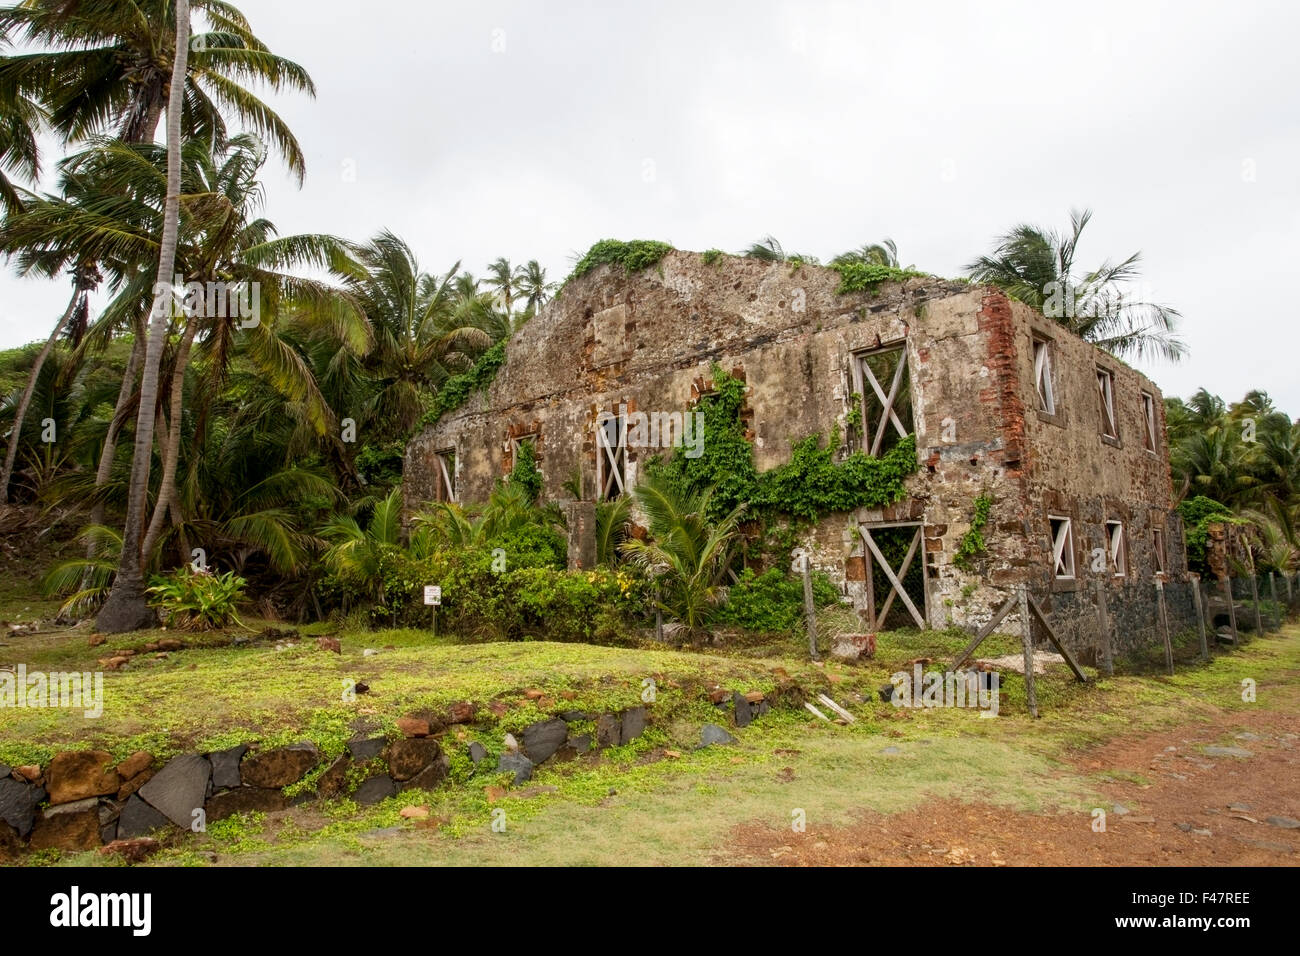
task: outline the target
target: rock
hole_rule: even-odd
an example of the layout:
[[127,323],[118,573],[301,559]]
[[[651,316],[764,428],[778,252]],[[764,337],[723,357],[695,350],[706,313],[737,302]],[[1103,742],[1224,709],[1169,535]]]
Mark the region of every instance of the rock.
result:
[[35,820],[37,805],[47,796],[44,790],[29,783],[6,778],[0,780],[0,820],[12,827],[20,837],[25,838],[31,833]]
[[105,856],[118,855],[129,863],[137,863],[141,862],[160,848],[159,842],[151,838],[144,837],[127,840],[114,840],[101,847],[98,852]]
[[347,742],[347,747],[353,759],[359,763],[364,763],[380,755],[387,744],[387,739],[381,736],[375,737],[367,737],[362,735],[353,738]]
[[1227,805],[1227,809],[1242,812],[1247,812],[1251,810],[1251,806],[1243,803],[1232,803]]
[[551,757],[567,740],[568,731],[566,723],[558,718],[532,724],[523,731],[522,751],[534,765],[539,765]]
[[331,799],[342,795],[346,789],[348,769],[351,765],[351,758],[345,754],[333,761],[316,782],[316,796],[325,799]]
[[709,701],[715,705],[719,705],[725,702],[729,693],[726,689],[720,688],[716,688],[709,692]]
[[364,806],[377,804],[386,799],[396,795],[396,787],[392,778],[386,775],[377,775],[364,780],[353,795],[352,799],[357,803]]
[[[135,794],[128,799],[123,807],[118,820],[117,839],[129,839],[146,835],[166,828],[171,825],[169,820]],[[188,830],[189,820],[185,826]]]
[[490,712],[497,717],[501,717],[505,715],[508,709],[508,705],[503,701],[495,700],[489,702],[487,706]]
[[363,651],[363,657],[370,657],[378,655],[379,653],[378,649],[368,648],[364,648]]
[[172,759],[138,791],[138,796],[160,812],[182,829],[189,829],[195,817],[194,811],[203,808],[211,778],[211,764],[206,758],[195,754],[183,754]]
[[475,710],[471,703],[462,701],[452,704],[448,712],[447,722],[450,724],[465,724],[473,722]]
[[830,651],[830,655],[835,658],[848,661],[856,661],[862,658],[874,656],[876,649],[875,634],[844,634],[838,635],[833,639]]
[[117,800],[123,801],[136,792],[153,778],[156,771],[151,768],[137,775],[122,785],[117,794]]
[[33,850],[54,849],[73,851],[93,849],[101,845],[100,826],[97,799],[93,797],[49,808],[35,823],[30,837],[30,846]]
[[500,757],[497,768],[498,772],[514,772],[514,784],[518,785],[527,781],[531,778],[534,765],[528,757],[517,751],[507,750]]
[[1300,821],[1286,816],[1268,816],[1265,822],[1270,825],[1278,828],[1287,829],[1300,829]]
[[892,699],[896,689],[893,684],[881,686],[878,690],[879,699],[883,702],[890,702]]
[[321,636],[317,638],[317,644],[320,649],[338,654],[341,654],[341,643],[337,638],[325,636]]
[[12,774],[12,768],[8,765],[0,762],[0,779],[9,778]]
[[95,634],[91,634],[88,640],[88,646],[92,648],[103,645],[107,639],[105,635],[97,633]]
[[587,753],[591,748],[592,742],[592,738],[590,734],[581,734],[568,739],[567,746],[573,750],[575,754],[581,755]]
[[410,717],[404,717],[397,720],[397,728],[406,738],[421,738],[428,737],[430,733],[430,727],[428,721],[422,719]]
[[1207,836],[1212,836],[1212,831],[1208,829],[1202,828],[1193,828],[1190,832],[1196,835]]
[[215,788],[222,789],[238,787],[242,784],[240,769],[240,762],[249,748],[245,745],[240,745],[229,749],[209,754],[208,757],[212,767],[212,781]]
[[594,720],[598,716],[584,711],[574,710],[567,710],[560,713],[560,718],[567,722],[577,722],[590,720]]
[[44,781],[41,769],[38,765],[21,765],[13,769],[13,774],[26,780],[31,783],[38,785],[43,785]]
[[701,739],[701,746],[705,747],[713,745],[728,745],[738,743],[737,739],[722,727],[711,723],[707,723],[702,726]]
[[206,817],[208,822],[218,821],[237,814],[253,812],[273,812],[285,809],[288,805],[288,799],[281,790],[252,787],[241,787],[220,792],[209,798],[205,806]]
[[503,744],[506,750],[517,751],[519,748],[519,743],[512,733],[505,733],[503,740]]
[[158,651],[172,652],[184,649],[186,645],[181,640],[174,638],[163,638],[156,642]]
[[888,746],[881,751],[882,755],[897,755],[901,753],[901,749],[896,746]]
[[149,769],[153,763],[153,755],[145,751],[137,751],[117,766],[116,770],[122,781],[129,781],[139,774]]
[[255,754],[244,759],[239,767],[243,785],[266,788],[281,788],[298,781],[319,762],[320,753],[312,742],[304,742]]
[[623,712],[621,726],[621,742],[626,744],[640,736],[646,728],[646,708],[638,705]]
[[100,750],[59,752],[51,761],[46,775],[50,803],[55,804],[69,803],[94,796],[115,794],[123,783],[113,767],[112,755]]
[[1235,746],[1208,746],[1203,748],[1204,753],[1209,756],[1244,758],[1248,758],[1254,756],[1252,752],[1243,748]]
[[752,720],[752,712],[750,703],[742,694],[736,692],[732,694],[733,708],[733,716],[735,724],[738,728],[742,728],[748,725]]
[[432,764],[440,754],[440,747],[436,740],[429,738],[407,738],[394,741],[389,749],[388,758],[389,775],[396,781],[404,781],[410,779]]
[[398,792],[410,790],[431,790],[438,786],[448,775],[450,770],[450,761],[446,754],[442,753],[431,764],[409,779],[398,784],[397,788]]
[[468,755],[471,760],[476,766],[487,757],[487,753],[486,748],[479,742],[475,741],[470,743],[468,750]]
[[604,714],[597,719],[596,730],[597,745],[602,748],[618,747],[621,743],[621,735],[622,723],[620,719],[614,715]]
[[370,687],[368,683],[363,681],[358,681],[353,684],[353,689],[356,694],[361,695],[366,694],[370,691]]
[[1235,739],[1250,741],[1259,741],[1267,739],[1260,735],[1250,732],[1242,732],[1235,735]]
[[1112,808],[1112,813],[1119,816],[1128,815],[1131,811],[1126,807],[1120,804],[1115,804]]
[[541,699],[544,695],[544,691],[534,688],[526,690],[524,695],[526,699],[535,701]]
[[399,816],[405,819],[426,819],[429,815],[429,808],[426,806],[406,806],[399,812]]

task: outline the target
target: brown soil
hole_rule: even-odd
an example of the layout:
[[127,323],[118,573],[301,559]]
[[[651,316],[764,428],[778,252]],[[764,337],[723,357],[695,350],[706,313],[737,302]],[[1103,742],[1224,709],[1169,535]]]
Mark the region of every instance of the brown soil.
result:
[[[1117,739],[1075,756],[1075,767],[1085,775],[1124,774],[1126,779],[1103,778],[1096,788],[1106,796],[1106,832],[1094,832],[1091,814],[1076,812],[1022,812],[985,804],[936,799],[908,812],[886,815],[864,811],[859,821],[844,826],[809,826],[802,835],[751,823],[734,828],[728,857],[735,863],[804,866],[883,865],[1300,866],[1300,831],[1267,824],[1269,816],[1300,818],[1300,731],[1294,715],[1255,711],[1153,734]],[[1238,746],[1253,753],[1252,757],[1206,756],[1203,746]],[[1131,811],[1125,815],[1114,812],[1115,803]],[[1179,823],[1210,834],[1180,830]],[[1230,804],[1246,805],[1249,809],[1229,809]]]

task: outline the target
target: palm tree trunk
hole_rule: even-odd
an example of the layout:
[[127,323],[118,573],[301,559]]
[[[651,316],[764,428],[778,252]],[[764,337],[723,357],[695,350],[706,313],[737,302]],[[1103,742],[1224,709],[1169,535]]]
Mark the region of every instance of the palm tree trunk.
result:
[[146,560],[152,553],[163,527],[169,507],[175,512],[175,480],[180,448],[184,377],[188,366],[192,342],[198,327],[198,316],[191,318],[177,351],[171,380],[170,405],[168,417],[169,427],[164,451],[163,472],[151,522],[145,535],[141,550]]
[[167,189],[154,303],[145,354],[121,556],[113,587],[95,622],[100,632],[117,633],[153,626],[157,620],[145,593],[141,550],[142,520],[146,510],[162,348],[175,302],[172,286],[179,227],[179,200],[181,184],[181,124],[188,57],[190,11],[189,0],[175,0],[176,32],[175,53],[167,111]]
[[79,301],[84,294],[80,284],[74,280],[74,290],[68,306],[36,359],[32,368],[15,416],[2,473],[0,473],[0,503],[8,504],[9,500],[9,488],[19,446],[21,429],[44,364],[59,337],[78,306]]
[[[135,388],[135,378],[145,347],[145,337],[137,334],[124,374],[113,416],[107,429],[96,475],[95,487],[97,496],[91,512],[90,525],[101,525],[104,519],[105,502],[97,495],[107,483],[111,475],[112,465],[116,452],[117,440],[126,418],[125,412]],[[92,557],[94,548],[92,543],[88,548],[87,558]]]

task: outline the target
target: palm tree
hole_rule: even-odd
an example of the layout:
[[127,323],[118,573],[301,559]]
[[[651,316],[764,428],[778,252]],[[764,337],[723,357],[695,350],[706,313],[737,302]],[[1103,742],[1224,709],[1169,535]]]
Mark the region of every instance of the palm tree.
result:
[[971,279],[999,286],[1010,296],[1043,312],[1086,340],[1120,357],[1144,358],[1152,355],[1176,362],[1186,355],[1186,347],[1175,331],[1180,313],[1169,307],[1152,303],[1127,301],[1122,284],[1138,278],[1139,252],[1116,264],[1108,260],[1080,278],[1074,275],[1076,247],[1092,214],[1087,210],[1073,211],[1068,235],[1026,224],[1018,225],[999,239],[992,256],[981,256],[965,267]]
[[353,261],[338,268],[346,288],[363,310],[373,329],[374,345],[357,369],[374,379],[362,407],[351,415],[361,425],[370,425],[372,436],[380,441],[407,434],[424,412],[426,396],[448,377],[471,366],[473,359],[509,332],[509,323],[491,306],[492,294],[480,294],[472,277],[458,274],[459,262],[439,279],[423,272],[411,248],[386,229],[365,245],[354,250]]
[[508,259],[500,257],[487,266],[488,276],[483,281],[496,292],[495,298],[507,316],[513,315],[513,305],[516,292],[516,271],[511,265]]
[[[897,247],[893,240],[886,237],[881,243],[869,243],[848,252],[840,254],[830,261],[831,266],[836,266],[856,263],[883,266],[893,268],[903,268],[899,262]],[[911,269],[910,264],[906,269]]]
[[78,321],[83,322],[88,309],[88,295],[97,288],[103,278],[93,264],[83,262],[71,270],[73,281],[73,293],[66,309],[34,361],[26,387],[18,404],[10,434],[6,456],[0,474],[0,503],[8,503],[10,484],[20,442],[21,431],[32,396],[44,365],[59,337],[70,322]]
[[[30,97],[12,91],[0,94],[0,212],[14,212],[22,209],[23,202],[18,189],[6,174],[6,170],[32,182],[39,176],[40,166],[36,130],[44,123],[45,116],[39,105]],[[0,24],[0,49],[8,45],[5,28]]]
[[525,315],[535,315],[546,304],[558,284],[546,282],[546,271],[534,258],[516,270],[515,283],[518,294],[525,298]]
[[143,573],[141,546],[152,454],[153,434],[163,342],[175,303],[172,285],[179,229],[182,135],[182,103],[185,91],[186,66],[189,43],[189,0],[175,0],[176,37],[167,111],[167,184],[158,267],[155,280],[155,304],[150,322],[142,372],[131,474],[119,567],[112,589],[96,620],[97,630],[112,633],[136,630],[156,624],[156,616],[148,603]]
[[152,142],[169,97],[173,61],[182,64],[184,113],[182,131],[187,138],[208,140],[221,149],[227,138],[227,115],[268,140],[285,158],[290,169],[301,182],[306,165],[296,138],[278,114],[241,84],[250,81],[315,95],[313,82],[303,67],[268,50],[239,9],[223,0],[194,0],[193,7],[205,16],[211,30],[182,36],[176,27],[182,13],[176,0],[28,0],[0,9],[0,29],[37,51],[0,58],[0,105],[24,97],[42,106],[50,126],[67,144],[108,132],[129,143]]
[[650,475],[635,490],[636,503],[649,519],[650,540],[631,539],[624,541],[620,549],[632,562],[663,579],[666,583],[659,602],[660,608],[680,620],[694,640],[703,637],[709,612],[725,596],[722,583],[735,555],[743,504],[714,523],[707,518],[712,489],[696,494],[678,492],[662,477]]

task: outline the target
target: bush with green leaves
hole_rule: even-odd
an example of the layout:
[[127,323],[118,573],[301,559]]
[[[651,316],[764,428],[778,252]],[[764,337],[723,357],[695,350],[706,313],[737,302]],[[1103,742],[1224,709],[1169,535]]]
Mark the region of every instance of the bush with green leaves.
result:
[[194,630],[207,630],[220,629],[233,624],[243,625],[237,614],[237,604],[241,600],[246,582],[244,578],[235,575],[233,571],[222,574],[206,571],[197,571],[186,565],[165,575],[154,577],[148,590],[151,605],[157,608],[166,626]]
[[[791,633],[801,625],[804,615],[803,579],[786,573],[780,568],[771,568],[759,574],[747,567],[741,573],[737,581],[728,588],[725,602],[718,607],[713,616],[714,624],[737,627],[747,631],[763,633]],[[819,608],[838,603],[839,590],[824,572],[812,572],[814,604]]]

